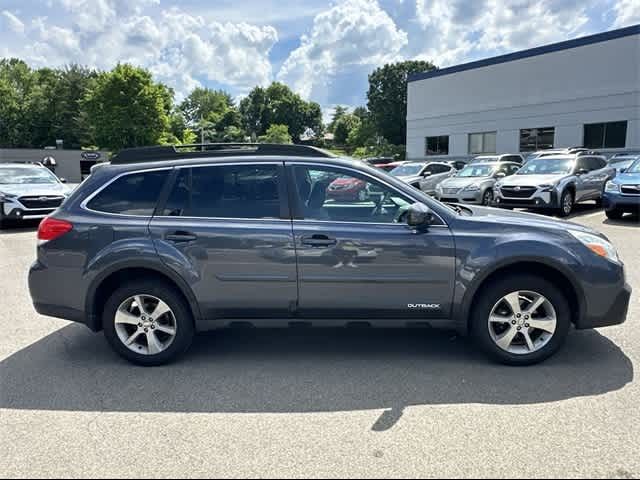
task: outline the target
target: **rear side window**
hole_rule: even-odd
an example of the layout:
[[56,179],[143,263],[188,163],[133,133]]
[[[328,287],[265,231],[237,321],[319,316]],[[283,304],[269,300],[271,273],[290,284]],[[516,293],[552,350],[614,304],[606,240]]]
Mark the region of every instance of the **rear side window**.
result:
[[158,171],[129,174],[119,178],[102,190],[92,199],[88,202],[87,207],[92,210],[105,213],[142,216],[152,216],[162,189],[169,173],[169,170]]
[[430,171],[433,175],[438,174],[445,173],[450,171],[451,167],[445,165],[433,164],[435,165],[430,165],[427,169],[427,171]]
[[278,181],[278,170],[276,165],[242,165],[222,166],[187,168],[180,171],[163,212],[163,216],[177,216],[203,218],[244,218],[254,219],[271,218],[280,218],[281,208]]

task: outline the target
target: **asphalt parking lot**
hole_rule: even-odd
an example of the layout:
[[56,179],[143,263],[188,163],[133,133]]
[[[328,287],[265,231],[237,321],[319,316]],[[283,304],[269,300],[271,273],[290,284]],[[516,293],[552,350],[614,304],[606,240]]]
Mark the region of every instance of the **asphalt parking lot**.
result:
[[618,248],[635,291],[627,324],[598,331],[572,332],[565,350],[545,364],[523,369],[502,367],[489,363],[464,340],[446,332],[397,330],[226,331],[200,336],[186,358],[173,366],[151,369],[130,366],[110,351],[101,335],[94,335],[83,327],[37,315],[31,306],[25,278],[35,250],[34,226],[0,232],[0,332],[0,477],[98,476],[106,477],[345,477],[593,477],[640,478],[640,386],[634,375],[640,361],[640,224],[636,216],[613,222],[592,207],[581,207],[572,220],[602,230]]

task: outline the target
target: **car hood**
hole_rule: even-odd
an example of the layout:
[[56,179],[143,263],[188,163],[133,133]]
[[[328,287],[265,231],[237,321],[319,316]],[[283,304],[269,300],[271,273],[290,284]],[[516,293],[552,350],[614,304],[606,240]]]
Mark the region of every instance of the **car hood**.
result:
[[481,183],[492,180],[494,179],[491,177],[452,177],[443,181],[440,185],[445,188],[460,188],[465,187],[472,184]]
[[466,205],[464,207],[472,210],[473,216],[468,218],[495,223],[514,226],[515,225],[530,228],[535,228],[561,230],[565,231],[570,230],[579,231],[596,235],[605,238],[602,234],[591,228],[575,223],[538,214],[518,211],[495,208]]
[[566,174],[550,175],[517,175],[517,174],[505,178],[500,182],[502,186],[533,186],[556,183],[567,175]]
[[5,194],[17,196],[59,196],[66,195],[72,190],[67,185],[59,183],[55,184],[0,184],[0,192]]
[[616,183],[623,184],[631,184],[635,185],[640,184],[640,173],[619,173],[615,178]]

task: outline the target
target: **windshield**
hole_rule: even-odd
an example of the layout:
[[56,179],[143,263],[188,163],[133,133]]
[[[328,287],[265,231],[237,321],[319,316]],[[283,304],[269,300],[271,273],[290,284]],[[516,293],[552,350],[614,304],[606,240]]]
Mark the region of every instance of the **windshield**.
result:
[[640,159],[638,160],[636,160],[631,167],[627,169],[626,173],[640,173]]
[[531,160],[524,165],[517,173],[517,175],[543,175],[566,174],[570,173],[574,166],[574,159],[550,158],[543,158],[545,157]]
[[615,165],[621,163],[628,162],[632,162],[638,158],[640,158],[640,157],[632,156],[621,156],[617,157],[612,157],[609,162],[610,165]]
[[420,164],[411,164],[407,165],[398,166],[389,173],[394,176],[410,176],[419,175],[425,166],[426,165]]
[[23,184],[54,184],[58,183],[57,178],[48,170],[44,168],[34,167],[0,167],[0,185]]
[[496,168],[496,166],[492,165],[470,165],[461,170],[456,176],[459,177],[487,177],[491,176]]

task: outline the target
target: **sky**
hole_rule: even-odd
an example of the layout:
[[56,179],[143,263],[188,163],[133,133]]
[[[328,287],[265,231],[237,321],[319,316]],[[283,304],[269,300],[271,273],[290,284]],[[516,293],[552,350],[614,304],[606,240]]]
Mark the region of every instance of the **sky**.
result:
[[267,85],[273,81],[285,82],[305,98],[319,103],[327,115],[335,105],[357,106],[366,104],[367,75],[377,67],[389,62],[411,59],[428,60],[443,67],[640,23],[640,0],[375,0],[296,1],[274,0],[0,0],[0,57],[19,57],[34,67],[48,66],[55,67],[77,63],[100,69],[109,69],[118,63],[126,62],[148,68],[156,78],[174,88],[178,101],[198,86],[226,89],[236,98],[241,98],[257,85]]

